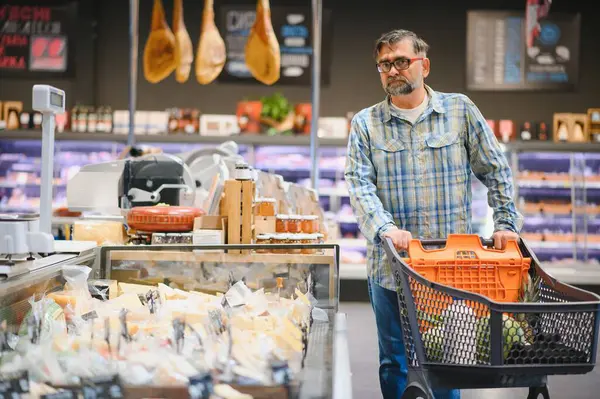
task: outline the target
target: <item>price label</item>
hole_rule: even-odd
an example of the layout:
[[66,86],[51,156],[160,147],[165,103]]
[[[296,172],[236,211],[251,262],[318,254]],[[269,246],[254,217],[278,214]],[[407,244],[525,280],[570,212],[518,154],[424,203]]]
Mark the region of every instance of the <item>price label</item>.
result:
[[81,316],[84,321],[88,321],[92,319],[95,319],[99,317],[96,311],[92,311],[87,313],[86,313]]
[[83,399],[117,399],[124,398],[124,392],[118,376],[110,376],[106,377],[102,377],[91,379],[87,379],[83,381],[82,385]]
[[8,373],[3,374],[0,377],[0,399],[9,398],[20,398],[22,393],[29,393],[30,388],[29,384],[28,371],[21,371],[23,372],[12,373],[8,374]]
[[62,390],[57,392],[49,394],[43,395],[42,394],[41,399],[77,399],[79,394],[75,391],[71,390]]
[[188,390],[190,399],[209,399],[213,391],[213,387],[212,378],[210,374],[206,373],[195,376],[189,378],[189,383]]

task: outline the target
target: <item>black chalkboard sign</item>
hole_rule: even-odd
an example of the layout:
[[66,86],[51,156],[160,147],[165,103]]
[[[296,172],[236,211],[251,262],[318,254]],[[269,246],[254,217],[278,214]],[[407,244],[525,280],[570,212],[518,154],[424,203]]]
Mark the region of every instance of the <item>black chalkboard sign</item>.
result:
[[579,70],[580,36],[580,15],[555,13],[550,11],[549,15],[540,21],[541,31],[535,40],[532,48],[527,49],[525,30],[525,12],[491,11],[469,11],[467,15],[467,90],[572,90],[577,86]]
[[[276,84],[311,86],[313,52],[312,47],[313,34],[312,11],[311,7],[271,6],[271,21],[280,47],[281,61],[280,78]],[[226,5],[218,7],[216,23],[225,43],[227,54],[226,65],[217,80],[223,82],[244,82],[261,84],[250,73],[245,63],[245,46],[252,26],[255,20],[256,12],[256,6],[240,5],[234,6]],[[332,25],[331,10],[323,9],[321,31],[321,85],[328,85],[330,76],[332,33]]]
[[74,73],[74,47],[73,33],[77,17],[77,5],[75,1],[54,2],[50,4],[42,0],[35,3],[13,0],[9,0],[0,5],[0,75],[7,77],[40,78],[49,77],[72,77]]

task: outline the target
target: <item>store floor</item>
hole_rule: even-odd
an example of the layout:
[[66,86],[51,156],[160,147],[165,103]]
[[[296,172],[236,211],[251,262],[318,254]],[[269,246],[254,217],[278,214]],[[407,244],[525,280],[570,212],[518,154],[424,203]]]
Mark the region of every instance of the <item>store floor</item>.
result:
[[[347,314],[348,329],[349,333],[348,340],[351,364],[354,399],[376,399],[381,398],[378,379],[378,356],[376,331],[374,317],[370,304],[362,302],[341,302],[340,311]],[[552,399],[591,399],[600,397],[600,367],[596,367],[593,372],[579,376],[558,376],[549,378],[550,395]],[[501,390],[476,390],[462,391],[461,399],[498,399],[502,398],[527,399],[527,389],[503,389]]]

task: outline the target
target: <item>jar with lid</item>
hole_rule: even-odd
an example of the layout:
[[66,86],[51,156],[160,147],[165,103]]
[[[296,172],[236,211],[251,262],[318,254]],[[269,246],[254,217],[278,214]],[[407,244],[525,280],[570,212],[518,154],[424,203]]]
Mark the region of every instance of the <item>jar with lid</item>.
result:
[[[281,234],[276,234],[272,236],[271,241],[272,244],[288,244],[289,234],[285,233],[279,233]],[[272,250],[272,253],[283,254],[287,253],[287,249],[282,249],[278,248]]]
[[[256,237],[256,241],[255,241],[257,245],[263,245],[270,244],[272,243],[272,239],[274,235],[270,234],[258,234]],[[266,249],[256,249],[255,252],[258,253],[269,253],[270,251],[271,250],[264,248]]]
[[287,233],[288,231],[288,225],[289,217],[288,215],[278,214],[276,217],[276,232],[279,233]]
[[236,180],[244,181],[251,180],[252,180],[252,173],[248,164],[244,161],[237,161],[235,167],[235,173],[234,175]]
[[255,211],[255,215],[260,216],[268,217],[269,216],[276,216],[276,198],[257,198],[255,202],[256,202]]
[[308,234],[314,234],[319,232],[319,219],[317,215],[306,215],[302,217],[302,232]]
[[[287,243],[291,245],[298,245],[302,244],[302,238],[303,234],[289,234],[288,237],[288,241]],[[294,254],[298,254],[302,253],[302,249],[300,248],[291,248],[287,250],[287,253]]]
[[302,217],[298,215],[289,215],[288,224],[288,232],[291,233],[301,233],[302,231]]
[[[317,244],[317,241],[316,234],[301,234],[300,237],[301,243],[307,245],[312,245]],[[314,248],[303,248],[301,251],[302,254],[314,254],[316,253],[316,249]]]

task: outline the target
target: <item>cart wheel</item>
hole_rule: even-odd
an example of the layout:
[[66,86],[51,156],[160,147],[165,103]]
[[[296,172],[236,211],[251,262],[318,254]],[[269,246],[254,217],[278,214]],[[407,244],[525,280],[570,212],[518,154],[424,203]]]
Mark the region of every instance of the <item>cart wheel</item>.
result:
[[529,394],[527,398],[528,399],[550,399],[549,391],[547,386],[542,386],[544,387],[533,387],[529,388]]
[[412,385],[407,387],[402,396],[401,399],[431,399],[429,395],[420,387],[415,385]]

